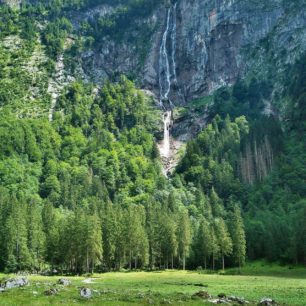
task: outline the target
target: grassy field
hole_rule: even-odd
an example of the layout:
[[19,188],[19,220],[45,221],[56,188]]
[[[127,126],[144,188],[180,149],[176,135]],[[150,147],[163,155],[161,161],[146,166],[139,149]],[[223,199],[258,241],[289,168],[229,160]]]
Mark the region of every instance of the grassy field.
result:
[[[236,269],[227,270],[225,275],[209,274],[185,271],[143,272],[109,273],[103,274],[96,274],[91,277],[92,283],[84,283],[85,277],[71,277],[72,284],[66,287],[55,285],[59,277],[29,276],[30,285],[24,288],[12,289],[0,294],[0,305],[32,305],[150,305],[170,304],[175,305],[206,305],[202,299],[192,297],[193,294],[201,290],[206,291],[213,295],[217,295],[221,293],[243,297],[250,301],[254,306],[262,297],[271,297],[282,305],[295,305],[306,306],[306,268],[292,268],[257,264],[241,270],[242,275],[234,275],[238,273]],[[82,299],[79,295],[80,287],[87,287],[93,290],[93,297],[89,300]],[[59,288],[59,293],[55,296],[45,296],[43,291],[55,287]]]

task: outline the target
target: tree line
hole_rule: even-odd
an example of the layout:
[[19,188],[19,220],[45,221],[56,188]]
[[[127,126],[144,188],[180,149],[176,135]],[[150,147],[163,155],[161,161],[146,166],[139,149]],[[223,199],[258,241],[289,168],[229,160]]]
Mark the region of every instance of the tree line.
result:
[[245,252],[246,244],[243,223],[239,207],[236,203],[229,212],[226,220],[220,217],[209,219],[202,215],[195,219],[190,217],[186,208],[177,206],[170,195],[166,203],[155,203],[151,202],[145,205],[131,204],[125,207],[108,201],[103,202],[93,198],[87,207],[81,206],[73,210],[61,208],[56,208],[50,203],[41,204],[38,198],[22,202],[8,194],[6,190],[1,190],[1,201],[0,205],[1,221],[1,258],[0,262],[1,268],[4,272],[57,270],[63,273],[71,273],[78,274],[86,272],[108,271],[126,269],[172,269],[199,268],[208,269],[225,268],[225,261],[230,265],[242,266],[245,261]]

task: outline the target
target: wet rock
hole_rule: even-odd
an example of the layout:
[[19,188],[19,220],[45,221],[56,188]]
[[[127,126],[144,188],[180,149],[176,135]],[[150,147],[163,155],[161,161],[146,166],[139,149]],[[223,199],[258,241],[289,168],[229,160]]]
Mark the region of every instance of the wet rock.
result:
[[22,287],[26,286],[29,283],[27,278],[23,277],[19,277],[21,278],[12,278],[4,281],[2,285],[0,286],[5,290],[15,288]]
[[234,296],[230,296],[226,299],[232,302],[239,303],[237,304],[242,305],[249,304],[249,301],[248,301],[243,298],[238,297]]
[[45,290],[44,293],[46,296],[53,296],[57,294],[58,294],[58,289],[54,288],[50,288],[52,289]]
[[68,279],[62,278],[58,280],[58,284],[65,286],[67,286],[71,284],[71,281]]
[[258,306],[271,306],[275,305],[274,306],[278,305],[276,301],[270,298],[262,298],[260,302],[259,301]]
[[193,297],[198,297],[203,299],[207,299],[211,298],[211,296],[208,292],[204,291],[200,291],[198,292],[194,294],[193,293]]
[[92,297],[92,293],[91,289],[87,288],[85,288],[85,287],[81,289],[80,292],[81,297],[86,298],[88,299]]
[[219,298],[217,299],[209,299],[208,302],[215,304],[225,304],[230,305],[230,302],[226,299]]

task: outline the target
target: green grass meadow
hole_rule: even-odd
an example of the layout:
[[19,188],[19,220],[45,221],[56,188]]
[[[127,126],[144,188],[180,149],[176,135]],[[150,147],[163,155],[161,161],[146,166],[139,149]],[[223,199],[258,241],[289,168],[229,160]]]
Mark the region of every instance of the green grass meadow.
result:
[[[270,297],[276,300],[280,305],[301,306],[306,306],[306,268],[273,266],[262,264],[249,265],[240,272],[236,269],[231,269],[221,274],[209,274],[193,271],[134,272],[125,272],[98,274],[92,276],[92,283],[84,283],[85,277],[70,277],[72,284],[66,287],[55,285],[59,277],[29,276],[30,286],[9,290],[0,294],[0,305],[72,305],[159,305],[163,304],[182,305],[212,305],[201,299],[192,297],[194,293],[203,290],[215,296],[221,293],[243,297],[252,303],[250,304],[255,306],[262,297]],[[93,297],[87,301],[80,297],[79,292],[80,287],[87,287],[93,290]],[[59,293],[55,296],[45,296],[43,291],[55,287],[59,289]],[[6,275],[0,275],[2,277],[9,277]]]

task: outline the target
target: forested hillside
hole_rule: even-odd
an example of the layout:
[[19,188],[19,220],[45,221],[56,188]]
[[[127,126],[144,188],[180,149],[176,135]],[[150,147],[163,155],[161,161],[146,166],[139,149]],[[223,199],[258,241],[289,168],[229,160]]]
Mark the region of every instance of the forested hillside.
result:
[[[0,253],[0,270],[5,272],[58,270],[67,273],[78,273],[127,269],[149,269],[188,268],[223,269],[229,266],[242,266],[248,260],[263,259],[300,264],[306,262],[306,124],[306,54],[267,76],[250,69],[250,73],[212,91],[206,96],[180,106],[184,115],[176,123],[179,129],[199,117],[205,122],[199,131],[188,138],[180,153],[177,167],[165,175],[158,145],[163,129],[163,97],[172,106],[169,96],[161,94],[160,101],[153,94],[139,89],[139,77],[130,72],[126,77],[116,72],[108,74],[106,79],[86,76],[84,62],[78,61],[84,53],[99,49],[111,39],[135,46],[135,63],[143,68],[156,26],[152,14],[161,4],[168,9],[168,27],[172,15],[172,44],[167,43],[167,30],[164,35],[164,52],[167,58],[167,47],[171,45],[172,69],[176,70],[174,36],[176,3],[169,1],[80,1],[67,1],[27,1],[18,7],[0,4]],[[98,4],[106,5],[109,11],[100,15],[91,12]],[[174,87],[169,80],[169,92],[175,90],[182,95],[176,80]],[[85,23],[81,17],[89,11],[91,17]]]
[[[188,143],[186,153],[176,171],[183,176],[184,182],[191,182],[206,192],[212,186],[228,206],[233,199],[241,202],[243,208],[246,228],[248,257],[251,259],[266,258],[273,261],[278,260],[289,262],[301,263],[305,261],[305,208],[305,180],[306,176],[305,159],[305,92],[306,88],[305,79],[305,70],[306,58],[304,54],[301,59],[287,69],[282,78],[283,91],[270,97],[271,91],[267,91],[264,82],[260,85],[254,78],[248,83],[239,80],[231,89],[223,88],[215,93],[211,111],[212,115],[218,114],[197,138]],[[263,103],[265,98],[274,99],[274,103],[281,103],[284,108],[281,121],[277,119],[275,115],[260,115],[260,111],[265,107]],[[233,137],[228,137],[223,131],[230,131],[229,115],[235,117],[243,114],[247,117],[242,120],[236,117],[235,122],[243,128],[240,142]],[[224,130],[220,129],[220,123],[224,125]],[[225,121],[220,120],[225,117]]]

